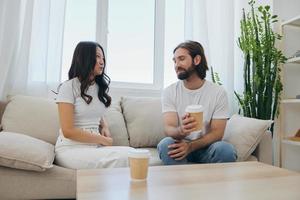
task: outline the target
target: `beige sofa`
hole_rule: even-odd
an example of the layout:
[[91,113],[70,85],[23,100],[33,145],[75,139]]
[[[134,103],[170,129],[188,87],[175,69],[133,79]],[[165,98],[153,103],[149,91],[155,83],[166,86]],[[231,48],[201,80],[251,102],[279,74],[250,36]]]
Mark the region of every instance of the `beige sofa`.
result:
[[[124,97],[119,100],[114,102],[107,112],[106,117],[109,123],[111,132],[114,139],[114,145],[129,146],[137,148],[145,148],[150,149],[152,156],[150,160],[150,165],[162,165],[156,150],[156,146],[160,140],[164,137],[163,131],[160,98],[144,98]],[[17,169],[9,167],[0,166],[0,199],[35,199],[76,198],[76,170],[68,169],[55,165],[55,160],[53,167],[41,172],[27,170]],[[18,95],[12,97],[6,102],[0,102],[0,118],[2,126],[2,131],[0,134],[5,134],[5,132],[12,132],[19,133],[30,136],[54,145],[58,135],[59,125],[56,105],[52,100]],[[272,147],[270,134],[266,133],[260,139],[260,143],[252,155],[247,158],[247,160],[257,160],[271,164],[272,162]]]

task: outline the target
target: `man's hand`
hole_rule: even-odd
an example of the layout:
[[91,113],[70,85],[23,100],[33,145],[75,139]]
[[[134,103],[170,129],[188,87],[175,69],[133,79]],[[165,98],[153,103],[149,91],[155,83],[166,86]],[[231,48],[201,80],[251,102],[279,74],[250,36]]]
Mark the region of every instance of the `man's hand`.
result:
[[180,135],[185,136],[189,135],[190,133],[196,129],[196,121],[194,117],[191,117],[189,113],[185,114],[182,118],[182,126],[179,126],[179,133]]
[[191,117],[188,113],[183,116],[182,119],[182,123],[179,122],[177,112],[167,112],[163,114],[164,127],[166,135],[175,139],[181,140],[182,139],[189,135],[191,132],[195,130],[196,124],[194,117]]
[[191,154],[191,143],[189,143],[183,140],[176,140],[175,143],[168,146],[169,150],[168,155],[172,158],[176,160],[181,160],[185,158],[190,152]]

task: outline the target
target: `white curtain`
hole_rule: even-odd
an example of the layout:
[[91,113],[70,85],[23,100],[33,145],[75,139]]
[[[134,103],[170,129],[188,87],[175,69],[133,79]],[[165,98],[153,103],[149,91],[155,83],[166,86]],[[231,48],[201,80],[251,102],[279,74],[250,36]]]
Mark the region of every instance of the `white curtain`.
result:
[[[66,0],[0,0],[0,99],[5,99],[8,94],[24,94],[40,96],[48,96],[52,94],[51,89],[55,90],[61,76],[61,62],[64,27],[64,20]],[[185,39],[196,40],[203,44],[208,60],[209,66],[213,66],[214,70],[219,73],[222,82],[229,95],[229,100],[232,112],[236,112],[237,104],[235,103],[234,90],[240,92],[243,90],[243,60],[241,52],[237,45],[237,38],[240,33],[240,26],[239,22],[242,14],[242,8],[249,9],[248,0],[185,0]],[[257,6],[267,4],[272,6],[273,0],[261,0],[256,3]]]
[[[234,96],[234,91],[241,93],[243,90],[243,60],[242,53],[237,45],[237,41],[240,34],[240,20],[242,16],[242,9],[249,10],[248,0],[186,0],[185,17],[185,40],[195,40],[200,42],[204,47],[208,61],[208,65],[213,67],[214,72],[218,72],[222,83],[228,94],[231,113],[236,113],[238,110],[236,99]],[[269,5],[273,8],[273,0],[261,0],[256,2],[256,6],[263,5]],[[211,78],[209,70],[208,79]]]
[[[4,100],[9,91],[13,89],[18,82],[24,83],[27,75],[27,71],[19,65],[28,65],[28,56],[29,52],[28,49],[30,42],[31,27],[31,23],[27,23],[32,20],[33,1],[17,1],[2,0],[0,3],[0,67],[1,71],[0,76],[0,96]],[[23,84],[18,88],[23,91]]]
[[65,0],[45,0],[41,1],[37,0],[0,0],[0,67],[1,71],[0,76],[0,99],[5,100],[7,95],[16,94],[21,94],[41,96],[47,96],[51,95],[51,89],[55,89],[56,85],[60,80],[60,75],[62,47],[65,5]]

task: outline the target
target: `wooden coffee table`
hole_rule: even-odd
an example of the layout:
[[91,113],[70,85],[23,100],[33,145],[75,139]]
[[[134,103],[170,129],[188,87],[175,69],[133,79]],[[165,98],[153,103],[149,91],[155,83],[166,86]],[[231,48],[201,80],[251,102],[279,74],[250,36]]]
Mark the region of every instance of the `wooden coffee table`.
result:
[[124,200],[128,199],[133,200],[184,200],[201,199],[214,200],[219,199],[238,200],[267,199],[274,200],[279,199],[296,200],[300,200],[300,173],[290,171],[261,163],[257,162],[239,162],[235,163],[211,164],[179,165],[181,166],[158,166],[150,167],[147,181],[143,182],[134,182],[130,181],[129,168],[100,169],[90,170],[78,170],[77,175],[77,199],[82,200],[92,199],[115,200]]

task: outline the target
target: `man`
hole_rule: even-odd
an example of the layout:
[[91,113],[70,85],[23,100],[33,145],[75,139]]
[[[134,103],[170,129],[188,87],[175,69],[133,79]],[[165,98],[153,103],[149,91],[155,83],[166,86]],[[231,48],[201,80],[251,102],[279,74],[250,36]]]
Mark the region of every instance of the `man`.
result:
[[[205,79],[208,68],[203,48],[200,43],[193,41],[187,41],[178,45],[173,52],[174,56],[173,60],[179,81],[171,85],[164,90],[162,104],[165,133],[168,137],[164,138],[158,145],[159,156],[165,165],[181,164],[185,164],[189,162],[204,163],[233,162],[237,159],[236,151],[232,145],[222,140],[228,116],[228,104],[227,95],[223,87],[217,85]],[[195,139],[191,140],[189,134],[195,130],[196,124],[195,119],[185,112],[185,108],[193,103],[204,106],[204,124],[201,136]]]

